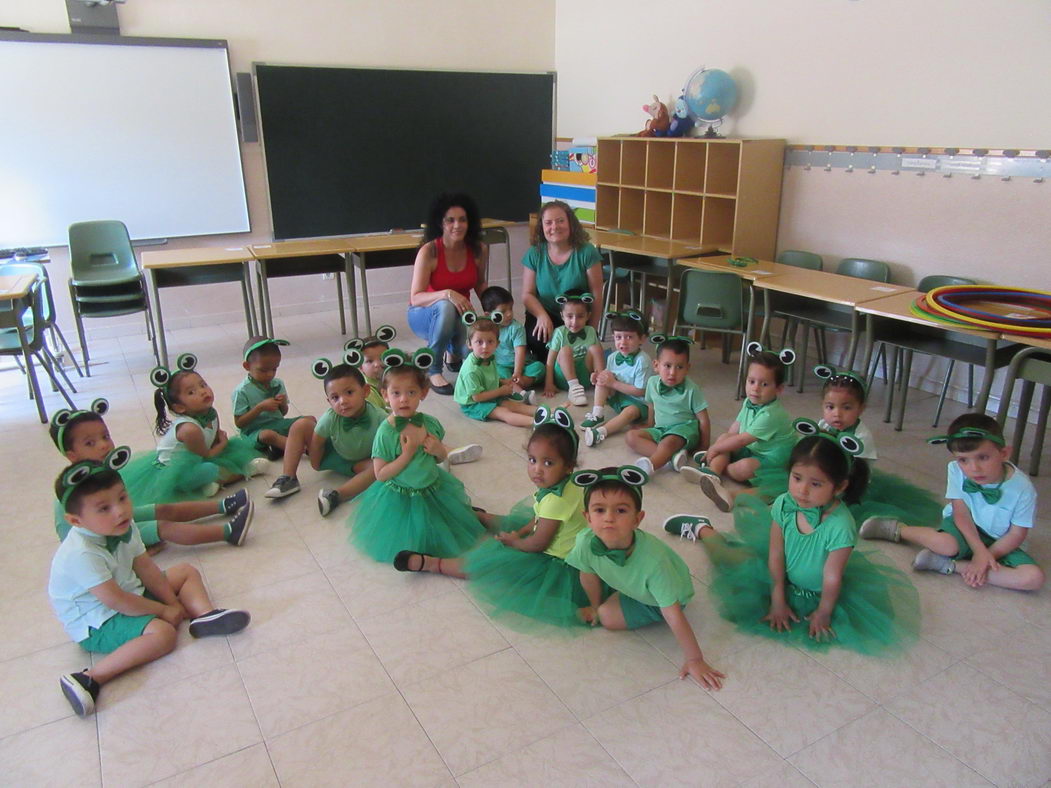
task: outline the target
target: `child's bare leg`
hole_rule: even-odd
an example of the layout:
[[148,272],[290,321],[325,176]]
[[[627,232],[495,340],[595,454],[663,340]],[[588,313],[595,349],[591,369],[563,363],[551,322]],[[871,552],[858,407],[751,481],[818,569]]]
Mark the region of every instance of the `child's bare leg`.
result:
[[217,481],[222,487],[245,479],[244,475],[230,472],[220,468],[220,472]]
[[[607,436],[618,433],[639,419],[641,414],[638,408],[631,404],[615,416],[601,425],[606,431]],[[598,404],[598,396],[596,392],[596,408]]]
[[[408,567],[409,571],[421,571],[445,575],[464,579],[468,576],[463,572],[462,560],[456,558],[440,558],[416,553],[410,556]],[[420,562],[422,559],[422,567]]]
[[496,420],[515,426],[528,427],[532,425],[535,408],[524,403],[506,399],[502,404],[497,406],[489,415],[489,419]]
[[610,390],[605,386],[596,384],[594,391],[594,409],[601,413],[608,400]]
[[651,461],[655,470],[661,468],[672,459],[672,457],[686,445],[686,441],[682,437],[675,435],[667,435],[657,444],[655,449],[650,456]]
[[296,476],[297,468],[300,461],[311,441],[316,420],[312,417],[303,417],[294,422],[290,429],[287,441],[284,446],[284,452],[282,472],[285,476]]
[[589,372],[594,373],[600,372],[605,370],[605,354],[601,345],[595,345],[588,346],[588,351],[586,357],[586,362]]
[[158,521],[158,535],[162,540],[176,544],[185,545],[193,545],[223,541],[226,537],[224,524],[202,524],[166,521]]
[[[991,585],[1008,589],[1034,591],[1039,589],[1044,584],[1045,578],[1043,571],[1036,565],[1028,564],[1015,567],[1006,567],[999,564],[997,569],[989,571],[986,576],[987,582]],[[969,566],[971,561],[955,561],[955,572],[962,575]]]
[[564,377],[567,382],[577,379],[577,373],[575,367],[575,361],[572,349],[569,345],[565,345],[558,352],[557,359],[557,363],[562,371]]
[[278,448],[284,450],[286,443],[286,437],[273,430],[263,429],[258,432],[255,439],[260,443]]
[[518,381],[518,386],[523,389],[529,389],[536,382],[536,378],[525,375],[522,375]]
[[151,662],[171,652],[175,647],[177,636],[175,628],[161,618],[154,618],[147,625],[140,636],[127,642],[112,652],[101,658],[85,673],[101,685],[121,674],[137,666]]
[[600,622],[604,628],[611,630],[626,630],[627,626],[622,609],[620,599],[620,592],[615,592],[604,602],[598,607],[598,613]]
[[349,500],[357,496],[370,486],[376,479],[371,458],[366,458],[354,464],[355,475],[342,485],[336,488],[341,502]]
[[175,593],[180,603],[191,618],[195,618],[213,610],[213,606],[206,589],[200,573],[191,565],[183,563],[166,570],[165,574]]
[[155,516],[158,521],[181,522],[187,522],[223,513],[219,502],[211,500],[200,500],[163,504],[157,504],[155,508]]
[[644,428],[630,430],[627,434],[626,441],[632,450],[645,457],[651,457],[656,450],[658,445]]
[[759,467],[759,459],[752,457],[748,457],[728,464],[725,470],[726,475],[738,482],[746,482],[753,478]]
[[940,555],[953,556],[958,553],[959,547],[953,535],[933,528],[900,524],[899,535],[901,540],[915,544],[928,549]]
[[724,474],[730,462],[730,455],[721,453],[713,454],[709,451],[705,459],[708,468],[720,476]]

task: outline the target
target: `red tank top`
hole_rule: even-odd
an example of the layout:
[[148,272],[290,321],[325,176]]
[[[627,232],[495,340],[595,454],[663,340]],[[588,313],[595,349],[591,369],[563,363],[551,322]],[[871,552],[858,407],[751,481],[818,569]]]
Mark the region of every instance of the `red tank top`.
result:
[[470,292],[477,283],[478,274],[473,251],[468,245],[466,263],[462,270],[454,272],[448,270],[442,237],[434,240],[434,246],[437,257],[437,263],[432,273],[427,291],[431,292],[449,289],[456,291],[466,298],[470,298]]

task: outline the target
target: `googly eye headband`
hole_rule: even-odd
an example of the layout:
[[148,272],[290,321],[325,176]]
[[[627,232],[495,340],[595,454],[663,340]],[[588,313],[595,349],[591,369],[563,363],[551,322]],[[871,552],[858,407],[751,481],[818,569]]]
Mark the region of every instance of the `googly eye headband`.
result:
[[635,321],[638,325],[641,332],[646,333],[647,328],[645,318],[640,312],[634,310],[622,311],[624,312],[612,311],[605,312],[605,318],[610,321],[618,319],[622,319]]
[[247,361],[251,353],[258,349],[267,345],[286,346],[290,344],[288,340],[263,337],[246,346],[243,353],[243,360]]
[[382,354],[381,358],[385,368],[390,369],[406,366],[412,366],[424,370],[432,366],[436,357],[436,353],[427,347],[416,350],[412,355],[399,349],[389,349]]
[[55,445],[61,453],[65,454],[64,441],[65,431],[68,425],[76,418],[91,413],[102,417],[109,409],[109,402],[103,398],[96,398],[88,410],[75,410],[63,409],[54,413],[51,420],[51,426],[55,429],[54,439]]
[[854,435],[843,433],[836,435],[821,429],[815,421],[805,418],[798,418],[793,422],[793,426],[797,432],[805,437],[814,436],[825,438],[839,447],[847,457],[849,466],[853,464],[854,458],[864,452],[864,443]]
[[960,439],[986,439],[1001,447],[1006,446],[1006,441],[1002,436],[987,430],[981,428],[969,427],[965,427],[951,434],[935,436],[928,439],[926,442],[931,445],[937,445],[946,444],[952,441]]
[[545,405],[540,405],[535,412],[533,419],[533,430],[545,424],[553,424],[567,431],[572,439],[575,453],[579,445],[579,438],[576,433],[574,420],[566,409],[559,407],[550,409]]
[[380,342],[386,344],[392,341],[397,335],[396,329],[390,325],[381,325],[372,336],[361,338],[354,338],[347,341],[344,345],[344,350],[356,349],[360,351],[364,351],[364,346],[372,342]]
[[555,302],[561,306],[573,302],[582,303],[589,306],[594,303],[594,298],[591,293],[571,294],[561,294],[555,298]]
[[467,311],[462,316],[461,320],[465,325],[470,326],[474,324],[481,319],[488,319],[499,327],[504,321],[504,313],[497,311],[484,313],[480,315],[472,311]]
[[742,256],[730,257],[728,261],[731,266],[744,268],[749,265],[753,265],[758,263],[757,258]]
[[829,365],[820,364],[814,367],[813,371],[816,376],[824,381],[835,384],[838,381],[846,382],[852,381],[861,387],[862,391],[867,393],[868,385],[864,378],[851,370],[838,369]]
[[[360,340],[353,339],[344,344],[344,353],[341,362],[355,368],[360,367],[364,360],[363,352],[354,344]],[[311,370],[314,377],[318,379],[323,379],[331,370],[336,365],[327,358],[322,357],[317,359],[312,363]]]
[[605,469],[601,470],[582,470],[572,474],[571,481],[578,486],[586,489],[604,481],[615,481],[622,482],[634,489],[641,505],[643,493],[642,487],[649,481],[649,476],[639,467],[632,465],[622,465],[611,472]]
[[[795,351],[790,348],[783,348],[781,351],[774,353],[784,366],[790,366],[795,363],[797,357]],[[763,347],[759,341],[751,341],[746,346],[746,352],[748,356],[754,358],[767,351]],[[768,351],[772,353],[775,351]]]
[[162,390],[167,398],[169,392],[169,386],[172,379],[180,372],[187,372],[195,370],[198,362],[196,355],[189,353],[183,353],[177,359],[175,368],[170,370],[162,366],[154,367],[149,374],[149,380],[153,386]]
[[650,336],[650,341],[657,346],[659,351],[660,346],[670,341],[679,341],[690,345],[694,345],[694,340],[690,337],[678,335],[667,335],[658,333]]
[[77,487],[93,476],[107,470],[118,470],[124,467],[129,461],[131,457],[131,449],[127,446],[121,446],[113,449],[101,463],[92,461],[84,461],[73,464],[63,472],[61,479],[61,493],[58,498],[64,510],[70,497]]

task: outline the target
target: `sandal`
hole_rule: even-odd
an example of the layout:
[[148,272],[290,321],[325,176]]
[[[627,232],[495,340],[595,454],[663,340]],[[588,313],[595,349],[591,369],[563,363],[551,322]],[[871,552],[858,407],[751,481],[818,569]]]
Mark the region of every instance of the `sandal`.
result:
[[[424,561],[424,554],[407,550],[401,550],[395,557],[393,561],[393,565],[396,570],[400,572],[418,572],[423,571]],[[414,556],[418,556],[421,558],[419,568],[414,570],[409,567],[409,561]]]

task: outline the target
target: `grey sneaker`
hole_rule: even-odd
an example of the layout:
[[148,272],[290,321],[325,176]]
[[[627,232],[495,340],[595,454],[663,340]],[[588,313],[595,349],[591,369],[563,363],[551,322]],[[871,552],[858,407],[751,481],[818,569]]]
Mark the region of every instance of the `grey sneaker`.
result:
[[915,557],[912,565],[914,570],[921,571],[932,571],[944,574],[952,574],[954,570],[954,566],[955,562],[952,558],[938,554],[928,549],[922,549]]
[[721,479],[713,473],[705,473],[703,470],[698,472],[702,475],[697,479],[702,491],[717,507],[720,511],[725,512],[731,511],[733,503],[733,498],[723,485]]
[[483,448],[480,444],[469,444],[449,451],[447,459],[450,465],[455,465],[473,462],[477,460],[482,456]]
[[83,717],[93,713],[100,690],[100,685],[93,679],[86,675],[86,670],[75,673],[64,674],[60,678],[60,686],[64,695],[77,715]]
[[669,533],[679,535],[681,539],[687,539],[695,542],[698,538],[698,533],[703,526],[711,527],[711,522],[707,517],[685,514],[679,514],[668,517],[663,524],[664,530]]
[[263,496],[267,498],[272,499],[284,498],[300,491],[301,487],[297,477],[285,475],[280,475],[275,480],[272,486]]
[[247,536],[254,514],[254,504],[250,500],[245,506],[241,507],[229,522],[230,532],[226,539],[228,543],[234,546],[242,546]]
[[714,476],[718,478],[716,473],[705,466],[700,468],[686,464],[680,471],[681,476],[689,482],[695,484],[700,484],[701,477],[708,476]]
[[247,627],[251,619],[250,613],[241,610],[216,609],[197,617],[190,622],[189,629],[190,635],[195,638],[233,634],[242,630]]
[[687,466],[689,459],[687,452],[684,450],[680,450],[674,454],[670,463],[672,468],[676,472],[680,472]]
[[892,518],[870,517],[863,522],[859,530],[859,535],[863,538],[873,540],[882,540],[894,542],[900,542],[900,523],[896,520]]
[[319,509],[321,516],[327,516],[332,510],[338,506],[341,501],[337,490],[324,488],[319,491],[317,500]]

